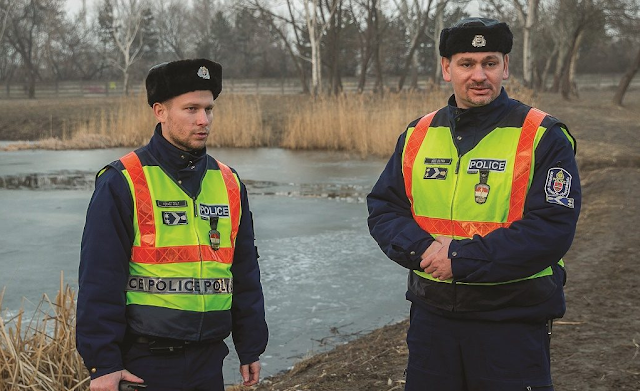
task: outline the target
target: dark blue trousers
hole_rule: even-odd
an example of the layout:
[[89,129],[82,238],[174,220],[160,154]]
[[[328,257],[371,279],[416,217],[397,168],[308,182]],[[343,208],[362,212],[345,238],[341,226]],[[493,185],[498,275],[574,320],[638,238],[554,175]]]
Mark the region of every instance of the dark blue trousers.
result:
[[494,322],[471,320],[461,320],[442,317],[412,303],[407,343],[409,350],[409,360],[407,369],[405,391],[520,391],[524,390],[545,391],[553,391],[550,370],[549,337],[545,323]]
[[143,379],[148,386],[144,391],[224,391],[224,384],[222,370],[223,361],[229,351],[225,343],[221,341],[216,343],[188,344],[178,351],[159,354],[150,352],[148,343],[132,342],[125,347],[123,354],[124,367],[130,372]]

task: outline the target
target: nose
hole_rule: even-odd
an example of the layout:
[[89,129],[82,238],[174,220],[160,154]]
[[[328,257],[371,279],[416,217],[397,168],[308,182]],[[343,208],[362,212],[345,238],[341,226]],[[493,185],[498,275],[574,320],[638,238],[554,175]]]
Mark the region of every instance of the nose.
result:
[[471,77],[473,81],[480,82],[486,80],[487,78],[485,71],[481,64],[475,66],[472,73]]
[[197,125],[202,126],[208,126],[211,122],[206,110],[205,109],[201,109],[198,113],[197,120]]

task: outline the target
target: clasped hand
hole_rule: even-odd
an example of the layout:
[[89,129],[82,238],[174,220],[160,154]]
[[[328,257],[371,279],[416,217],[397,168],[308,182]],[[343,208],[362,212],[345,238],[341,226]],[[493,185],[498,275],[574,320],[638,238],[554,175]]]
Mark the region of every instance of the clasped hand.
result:
[[437,236],[434,241],[421,256],[422,260],[420,263],[420,268],[424,270],[425,273],[430,274],[435,278],[442,280],[449,279],[453,277],[451,264],[451,260],[448,256],[449,248],[452,239],[444,236]]

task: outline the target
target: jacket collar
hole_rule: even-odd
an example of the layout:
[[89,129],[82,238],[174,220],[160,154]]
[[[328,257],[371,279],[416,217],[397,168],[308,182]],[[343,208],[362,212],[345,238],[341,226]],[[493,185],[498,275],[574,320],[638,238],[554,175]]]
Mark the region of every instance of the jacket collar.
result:
[[178,148],[165,139],[161,131],[161,125],[158,123],[155,128],[154,133],[149,143],[149,151],[158,161],[161,166],[172,172],[183,169],[188,165],[192,165],[198,162],[206,156],[206,148],[195,151],[184,151]]
[[510,109],[511,105],[511,101],[503,87],[498,97],[488,105],[466,109],[461,109],[457,107],[454,94],[449,99],[448,104],[449,116],[452,127],[450,128],[462,131],[469,129],[477,130],[481,131],[495,128],[499,121],[504,118]]

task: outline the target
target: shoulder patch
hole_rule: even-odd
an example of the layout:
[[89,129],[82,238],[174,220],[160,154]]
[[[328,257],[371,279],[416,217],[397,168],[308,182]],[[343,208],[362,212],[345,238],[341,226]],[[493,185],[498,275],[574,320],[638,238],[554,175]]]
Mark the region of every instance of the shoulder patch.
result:
[[555,204],[570,208],[574,208],[574,198],[568,198],[571,188],[572,175],[564,169],[559,167],[554,167],[549,169],[545,185],[545,190],[546,200],[548,203]]

